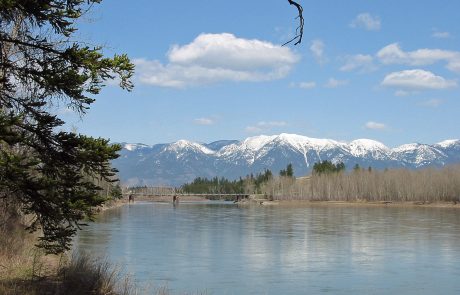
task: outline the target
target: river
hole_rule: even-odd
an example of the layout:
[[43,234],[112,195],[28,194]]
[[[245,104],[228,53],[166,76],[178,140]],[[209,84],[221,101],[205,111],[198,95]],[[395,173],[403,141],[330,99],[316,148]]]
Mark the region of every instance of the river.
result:
[[206,291],[211,294],[460,294],[460,211],[456,209],[436,208],[365,206],[304,206],[296,207],[274,206],[238,206],[231,203],[216,202],[202,203],[182,203],[174,208],[172,204],[139,202],[104,212],[76,237],[75,244],[78,250],[104,257],[119,265],[141,285],[167,286],[173,294],[180,294]]

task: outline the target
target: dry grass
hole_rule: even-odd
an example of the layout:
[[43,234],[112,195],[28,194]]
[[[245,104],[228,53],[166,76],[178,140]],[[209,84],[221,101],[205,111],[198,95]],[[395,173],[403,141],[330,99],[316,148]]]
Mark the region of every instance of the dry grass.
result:
[[68,262],[63,262],[53,269],[46,268],[49,273],[44,275],[42,257],[38,258],[30,265],[24,265],[23,270],[18,276],[12,275],[0,278],[0,294],[35,295],[43,294],[70,295],[90,294],[97,295],[122,295],[139,294],[135,287],[131,282],[128,277],[123,277],[117,268],[111,266],[108,262],[94,259],[85,255],[73,256]]
[[56,294],[66,294],[70,295],[89,294],[116,294],[121,295],[138,294],[136,287],[132,283],[129,277],[123,275],[119,268],[111,265],[108,261],[94,258],[85,254],[74,254],[69,263],[59,269],[58,277],[60,281],[59,287]]
[[35,247],[38,235],[28,233],[25,229],[25,218],[19,214],[15,206],[0,200],[0,294],[23,295],[60,294],[78,295],[82,294],[105,295],[121,295],[140,294],[127,276],[123,276],[118,268],[111,265],[106,260],[94,259],[87,255],[73,255],[69,257],[65,255],[58,256],[52,255],[46,255],[39,249]]
[[356,171],[344,173],[323,174],[297,180],[286,178],[276,178],[264,184],[262,191],[265,195],[270,196],[275,200],[335,201],[356,202],[364,201],[373,202],[409,202],[428,203],[443,202],[460,203],[460,165],[454,165],[438,169],[430,168],[415,170],[398,169],[383,171]]
[[[13,205],[8,204],[0,199],[0,295],[114,295],[170,295],[171,293],[167,287],[146,287],[141,289],[132,282],[131,278],[123,273],[121,268],[113,265],[104,259],[97,259],[85,254],[61,255],[45,255],[43,251],[34,247],[39,234],[29,234],[25,229],[26,220]],[[208,294],[204,292],[195,294]]]

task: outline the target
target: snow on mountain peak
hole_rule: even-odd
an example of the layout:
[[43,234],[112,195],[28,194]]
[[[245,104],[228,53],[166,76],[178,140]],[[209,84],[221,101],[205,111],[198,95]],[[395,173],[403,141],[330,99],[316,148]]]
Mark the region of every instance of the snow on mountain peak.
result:
[[140,148],[146,148],[150,147],[149,145],[141,144],[131,144],[127,143],[123,145],[123,148],[129,151],[134,151]]
[[213,177],[217,175],[235,179],[249,173],[257,173],[265,169],[276,171],[292,162],[297,175],[305,175],[311,172],[312,167],[315,163],[326,160],[336,163],[343,162],[349,170],[355,164],[370,166],[376,169],[393,168],[405,168],[412,169],[426,167],[441,167],[448,164],[455,164],[460,163],[460,156],[459,152],[460,140],[448,140],[432,145],[415,143],[403,145],[392,149],[377,141],[366,139],[359,139],[350,142],[311,138],[299,135],[282,133],[278,135],[268,136],[264,135],[251,137],[241,141],[226,141],[204,144],[183,140],[168,144],[149,145],[123,143],[122,157],[114,161],[114,165],[121,171],[120,178],[125,180],[138,179],[140,184],[166,184],[178,185],[191,181],[196,177]]
[[374,140],[366,139],[359,139],[353,141],[349,143],[350,150],[352,154],[356,156],[360,156],[365,155],[370,152],[378,152],[376,151],[382,152],[389,153],[390,149],[382,143]]
[[355,146],[359,146],[368,149],[387,149],[389,148],[382,143],[378,141],[367,139],[358,139],[351,142],[350,141],[350,145]]
[[348,144],[349,149],[351,154],[356,157],[365,157],[370,155],[377,159],[382,159],[390,157],[391,150],[386,146],[382,143],[374,140],[366,139],[359,139],[353,141]]
[[250,163],[254,163],[256,153],[261,150],[264,146],[273,140],[277,136],[268,136],[262,135],[258,136],[250,137],[240,142],[235,143],[224,147],[217,152],[217,156],[228,157],[232,158],[237,157],[242,154],[246,162]]
[[411,143],[409,144],[405,144],[400,146],[393,149],[392,150],[393,152],[400,153],[410,152],[416,150],[417,150],[420,145],[421,144],[415,143]]
[[[249,137],[242,141],[227,144],[223,144],[221,148],[216,149],[212,149],[203,144],[198,143],[185,140],[180,140],[165,146],[162,151],[168,151],[176,153],[178,157],[186,156],[191,153],[198,153],[239,163],[247,163],[251,165],[259,159],[263,158],[272,152],[281,149],[288,149],[300,154],[304,157],[307,168],[311,161],[321,160],[328,157],[332,160],[342,160],[348,156],[359,157],[370,159],[395,161],[410,157],[412,162],[418,165],[427,161],[431,161],[440,157],[445,157],[444,150],[453,147],[460,142],[460,140],[446,140],[434,145],[419,144],[417,143],[407,144],[391,149],[380,142],[368,139],[359,139],[349,142],[342,142],[329,139],[318,139],[295,134],[282,133],[282,134],[269,136],[264,135]],[[141,144],[124,144],[124,149],[130,151],[135,151],[149,146]]]
[[406,144],[396,148],[392,150],[394,154],[398,155],[400,159],[403,159],[403,161],[409,161],[413,163],[417,166],[422,165],[425,163],[439,159],[445,158],[446,156],[445,154],[434,146],[427,145],[425,144],[413,143],[411,144]]
[[175,152],[180,152],[184,150],[190,150],[199,151],[205,154],[215,154],[215,152],[204,146],[198,143],[193,142],[185,140],[180,140],[176,142],[171,144],[167,147],[167,149]]
[[450,139],[452,140],[447,140],[437,143],[436,145],[441,147],[443,148],[447,148],[452,146],[458,143],[460,143],[460,140],[456,139]]
[[280,141],[290,145],[299,151],[303,153],[310,149],[314,149],[318,151],[326,149],[338,147],[342,147],[344,144],[337,141],[332,140],[328,139],[322,139],[312,138],[304,136],[293,134],[289,134],[283,133],[276,137]]
[[272,141],[277,136],[270,136],[262,135],[260,136],[250,137],[244,140],[241,144],[241,146],[245,149],[256,151],[261,149],[262,148],[268,143]]

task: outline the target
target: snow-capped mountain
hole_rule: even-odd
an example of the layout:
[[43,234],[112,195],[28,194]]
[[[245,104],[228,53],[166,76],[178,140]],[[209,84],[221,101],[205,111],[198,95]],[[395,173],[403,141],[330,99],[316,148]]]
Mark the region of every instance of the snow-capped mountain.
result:
[[223,140],[205,144],[182,140],[168,144],[159,144],[151,146],[143,144],[132,144],[124,143],[120,158],[113,162],[114,166],[119,169],[122,182],[129,185],[180,185],[197,177],[212,177],[216,176],[234,179],[252,173],[258,173],[266,169],[271,169],[275,174],[292,162],[296,176],[309,174],[314,164],[320,161],[329,160],[335,163],[342,162],[351,170],[357,163],[362,167],[370,166],[377,169],[392,168],[408,168],[413,169],[431,166],[440,167],[449,164],[460,163],[460,140],[449,140],[431,145],[415,143],[403,145],[392,149],[377,141],[366,139],[360,139],[349,142],[343,142],[327,139],[318,139],[292,134],[281,134],[272,136],[257,136],[248,138],[242,141],[228,140]]

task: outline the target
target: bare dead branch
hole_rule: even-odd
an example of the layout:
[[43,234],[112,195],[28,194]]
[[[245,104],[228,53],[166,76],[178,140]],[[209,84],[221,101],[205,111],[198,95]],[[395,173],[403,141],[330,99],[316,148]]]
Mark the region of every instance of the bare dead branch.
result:
[[298,14],[297,18],[299,19],[299,25],[296,30],[296,34],[293,38],[282,45],[283,46],[295,41],[294,45],[298,45],[302,42],[304,27],[303,7],[298,3],[297,2],[292,0],[288,0],[288,1],[290,5],[294,5],[297,9],[298,10]]

